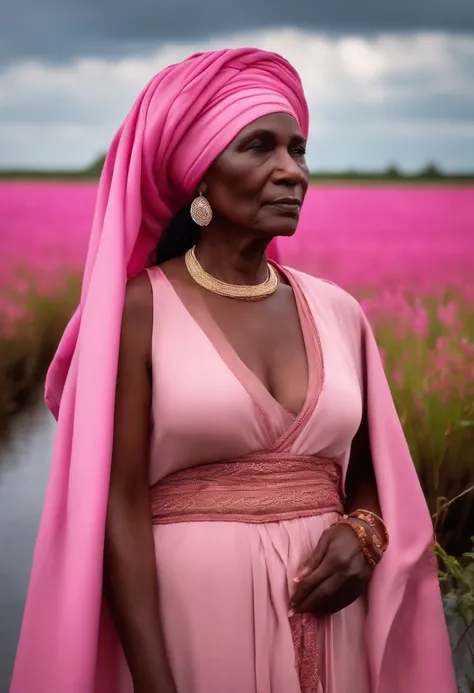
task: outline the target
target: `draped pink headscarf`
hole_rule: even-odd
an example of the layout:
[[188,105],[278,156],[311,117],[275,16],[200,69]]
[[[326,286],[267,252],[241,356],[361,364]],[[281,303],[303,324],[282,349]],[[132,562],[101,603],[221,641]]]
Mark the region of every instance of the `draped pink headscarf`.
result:
[[[147,265],[164,226],[178,209],[191,200],[201,179],[212,162],[244,127],[259,117],[276,112],[288,113],[296,119],[304,136],[308,134],[309,119],[307,105],[299,76],[291,65],[277,54],[255,49],[244,48],[197,54],[178,64],[167,67],[152,79],[142,92],[112,142],[101,177],[86,264],[80,305],[65,333],[48,375],[46,386],[46,403],[57,417],[63,388],[71,367],[73,354],[82,334],[92,329],[96,319],[97,335],[106,335],[101,350],[109,363],[115,350],[108,337],[117,341],[117,313],[122,311],[125,279],[135,276]],[[107,324],[104,330],[102,308],[114,311],[114,326]],[[97,362],[100,339],[86,338]],[[101,309],[95,309],[95,301],[101,302]]]
[[[93,693],[105,655],[97,653],[101,615],[103,546],[112,445],[115,388],[121,323],[126,281],[143,270],[157,244],[163,227],[180,207],[189,202],[209,165],[245,125],[262,116],[280,111],[294,116],[306,137],[308,130],[308,110],[299,77],[289,63],[276,54],[249,48],[197,54],[181,63],[164,69],[147,84],[112,142],[100,182],[79,307],[67,327],[46,379],[46,402],[59,421],[47,493],[37,541],[31,579],[10,693]],[[106,693],[105,683],[99,692]]]

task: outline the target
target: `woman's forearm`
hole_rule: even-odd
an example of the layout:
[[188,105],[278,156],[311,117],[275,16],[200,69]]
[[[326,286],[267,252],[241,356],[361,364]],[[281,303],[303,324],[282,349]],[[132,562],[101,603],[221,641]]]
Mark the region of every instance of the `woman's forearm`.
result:
[[377,488],[376,478],[372,460],[367,418],[364,416],[358,431],[351,445],[351,453],[348,468],[345,487],[346,496],[345,507],[346,512],[350,513],[358,509],[370,510],[380,516],[381,511]]
[[381,516],[380,504],[375,480],[375,476],[369,476],[365,477],[361,477],[355,481],[351,485],[347,490],[345,509],[348,514],[358,509],[364,509]]
[[110,497],[108,513],[105,548],[105,591],[112,615],[130,670],[136,690],[149,691],[153,693],[170,690],[171,676],[166,656],[159,616],[159,605],[154,543],[149,508],[143,503],[130,503],[121,498]]

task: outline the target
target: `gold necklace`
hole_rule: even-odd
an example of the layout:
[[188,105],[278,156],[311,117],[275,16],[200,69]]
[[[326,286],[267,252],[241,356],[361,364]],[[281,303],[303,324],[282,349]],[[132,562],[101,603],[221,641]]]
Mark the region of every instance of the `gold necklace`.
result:
[[242,300],[250,301],[261,300],[270,296],[278,290],[279,280],[279,276],[273,267],[267,262],[268,274],[267,279],[262,283],[255,285],[237,285],[226,283],[217,279],[203,269],[196,257],[195,246],[185,253],[185,262],[188,272],[197,284],[206,289],[221,296]]

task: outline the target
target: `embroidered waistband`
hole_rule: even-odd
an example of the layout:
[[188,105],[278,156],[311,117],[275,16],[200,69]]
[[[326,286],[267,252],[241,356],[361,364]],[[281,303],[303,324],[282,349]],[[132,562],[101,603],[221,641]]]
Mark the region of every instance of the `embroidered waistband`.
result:
[[171,474],[158,482],[151,487],[152,524],[169,524],[179,522],[206,521],[233,521],[253,523],[261,523],[317,515],[329,512],[342,512],[341,479],[340,468],[334,461],[321,457],[260,452],[233,460],[188,468]]

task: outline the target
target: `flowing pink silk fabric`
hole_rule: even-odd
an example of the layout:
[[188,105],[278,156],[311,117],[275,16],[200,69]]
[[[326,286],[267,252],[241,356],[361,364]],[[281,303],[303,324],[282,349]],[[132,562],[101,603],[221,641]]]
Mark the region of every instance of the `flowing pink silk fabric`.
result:
[[[67,328],[49,372],[46,385],[46,402],[58,421],[51,471],[36,547],[28,595],[10,693],[115,693],[113,648],[108,649],[102,609],[102,559],[111,456],[115,387],[120,329],[126,280],[147,267],[163,226],[180,207],[191,200],[198,183],[212,161],[244,126],[261,116],[275,112],[288,112],[296,118],[304,135],[308,132],[308,112],[298,75],[285,60],[274,54],[246,48],[197,55],[158,74],[144,89],[112,143],[101,178],[79,306]],[[375,693],[453,693],[455,689],[434,564],[426,559],[431,537],[430,520],[380,364],[377,349],[367,326],[364,341],[368,396],[368,411],[372,451],[384,516],[391,530],[392,544],[372,583],[368,627],[368,646]],[[392,688],[390,682],[403,666],[398,657],[408,641],[420,665],[408,668],[401,688]]]

